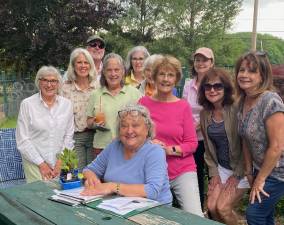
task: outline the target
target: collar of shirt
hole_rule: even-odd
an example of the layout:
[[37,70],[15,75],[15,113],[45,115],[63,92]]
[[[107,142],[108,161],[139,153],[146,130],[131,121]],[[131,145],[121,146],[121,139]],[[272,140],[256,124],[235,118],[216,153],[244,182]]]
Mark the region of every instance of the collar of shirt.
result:
[[[39,99],[42,104],[46,107],[48,107],[48,106],[45,102],[42,97],[41,91],[39,91]],[[55,103],[58,103],[59,99],[58,95],[57,94],[55,98]]]
[[192,79],[191,79],[189,83],[189,87],[195,89],[197,92],[198,88],[196,84],[197,80],[196,77]]
[[88,89],[84,90],[80,90],[82,89],[77,85],[75,81],[72,82],[72,88],[71,88],[74,92],[75,90],[80,91],[85,91],[91,89],[95,89],[97,85],[97,81],[96,80],[92,80],[90,84]]
[[140,82],[136,80],[134,75],[132,70],[129,76],[128,74],[125,79],[126,84],[131,84],[132,86],[136,86],[137,87],[140,83]]
[[[134,81],[139,84],[140,82],[136,80],[134,74],[132,70],[130,76],[130,77],[132,81]],[[143,77],[144,79],[144,76]]]
[[[106,88],[108,87],[103,87],[102,90],[102,94],[107,94],[111,95],[110,91]],[[125,94],[126,90],[126,86],[124,85],[121,89],[119,93],[121,93]]]

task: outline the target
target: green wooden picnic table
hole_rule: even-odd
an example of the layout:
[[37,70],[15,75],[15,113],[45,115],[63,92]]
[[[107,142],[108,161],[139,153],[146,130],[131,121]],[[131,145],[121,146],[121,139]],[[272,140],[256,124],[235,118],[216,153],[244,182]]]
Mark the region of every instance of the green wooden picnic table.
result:
[[92,225],[96,224],[103,225],[118,225],[122,224],[131,225],[137,224],[148,225],[176,225],[180,224],[189,225],[220,225],[220,223],[188,213],[182,210],[167,206],[160,206],[152,208],[137,215],[128,218],[124,218],[107,213],[99,210],[93,209],[83,205],[73,207],[48,200],[48,197],[54,194],[53,189],[58,189],[58,184],[54,182],[43,182],[39,181],[34,183],[26,184],[7,189],[0,190],[0,225],[49,225],[53,224],[62,225]]

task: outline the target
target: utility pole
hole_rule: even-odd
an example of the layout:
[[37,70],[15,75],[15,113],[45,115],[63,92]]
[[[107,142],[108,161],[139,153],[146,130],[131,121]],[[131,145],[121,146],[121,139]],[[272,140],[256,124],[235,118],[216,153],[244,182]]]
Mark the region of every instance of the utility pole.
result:
[[253,22],[252,38],[251,50],[254,51],[256,51],[256,47],[257,35],[257,23],[258,7],[258,0],[254,0],[254,7]]

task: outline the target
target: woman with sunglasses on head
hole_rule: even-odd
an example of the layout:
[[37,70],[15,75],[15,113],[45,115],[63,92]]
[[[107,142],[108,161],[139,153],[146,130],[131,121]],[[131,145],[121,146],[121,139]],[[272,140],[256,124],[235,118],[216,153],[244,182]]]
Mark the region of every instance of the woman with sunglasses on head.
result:
[[133,86],[139,89],[140,86],[142,82],[145,78],[143,72],[143,64],[146,58],[150,56],[150,55],[147,49],[143,46],[135,46],[128,52],[125,63],[126,71],[125,83]]
[[165,153],[160,146],[151,143],[154,133],[154,127],[148,111],[145,107],[135,104],[128,104],[119,111],[117,116],[118,126],[117,124],[118,138],[111,142],[96,159],[84,169],[83,173],[86,180],[85,185],[84,195],[92,195],[103,194],[101,195],[117,194],[121,196],[140,197],[144,197],[155,200],[161,203],[168,204],[172,203],[172,198],[167,171],[167,166]]
[[61,160],[57,159],[57,154],[59,154],[66,148],[72,149],[73,147],[74,119],[72,105],[71,101],[57,94],[60,92],[62,84],[62,78],[58,70],[52,66],[42,66],[38,71],[36,75],[35,82],[36,87],[39,89],[39,92],[23,100],[21,103],[17,124],[16,133],[16,137],[17,147],[22,156],[26,181],[28,183],[40,180],[49,180],[59,176],[61,168]]
[[214,66],[214,56],[213,52],[210,48],[202,47],[196,50],[193,56],[192,77],[194,77],[185,83],[183,91],[183,98],[187,100],[192,108],[192,112],[197,134],[198,140],[198,148],[194,154],[194,158],[197,165],[197,169],[198,181],[200,193],[200,199],[203,210],[204,196],[204,144],[202,134],[200,128],[200,111],[202,110],[202,106],[199,105],[198,100],[198,90],[200,83],[206,72]]
[[140,99],[139,103],[147,107],[150,111],[151,117],[155,124],[156,130],[156,135],[153,142],[161,145],[165,151],[167,156],[168,170],[171,188],[178,202],[182,209],[189,212],[203,217],[199,197],[198,180],[197,182],[196,165],[193,156],[197,146],[197,139],[190,106],[184,99],[180,99],[173,95],[172,90],[181,78],[181,64],[179,60],[171,56],[163,56],[155,61],[153,67],[152,76],[156,86],[156,90],[153,96],[146,96]]
[[241,56],[238,60],[235,67],[236,83],[237,91],[240,98],[240,103],[238,115],[238,131],[242,138],[242,145],[244,153],[245,165],[245,173],[251,185],[251,190],[249,200],[249,205],[246,211],[246,218],[249,225],[270,225],[274,224],[274,214],[275,206],[280,199],[284,196],[284,156],[283,152],[284,146],[284,105],[281,99],[277,93],[273,91],[273,81],[271,67],[268,57],[265,52],[250,52]]
[[82,169],[93,160],[93,153],[92,148],[93,144],[94,130],[87,127],[87,116],[86,111],[88,100],[92,92],[99,87],[99,83],[96,80],[97,73],[92,57],[89,52],[85,49],[81,48],[77,48],[72,51],[70,57],[70,61],[68,66],[67,75],[68,80],[64,82],[62,89],[63,96],[71,100],[73,104],[73,108],[75,127],[74,139],[75,141],[75,146],[74,148],[77,154],[79,160],[78,164],[78,168]]
[[208,186],[207,199],[207,207],[212,218],[217,221],[230,225],[238,225],[238,218],[233,208],[241,199],[245,192],[249,187],[248,182],[243,178],[243,161],[239,135],[237,135],[237,108],[234,103],[233,94],[234,90],[228,73],[224,69],[211,68],[204,76],[200,84],[198,95],[198,100],[203,109],[200,114],[200,118],[201,130],[204,138],[205,156],[205,161],[208,166],[210,179]]

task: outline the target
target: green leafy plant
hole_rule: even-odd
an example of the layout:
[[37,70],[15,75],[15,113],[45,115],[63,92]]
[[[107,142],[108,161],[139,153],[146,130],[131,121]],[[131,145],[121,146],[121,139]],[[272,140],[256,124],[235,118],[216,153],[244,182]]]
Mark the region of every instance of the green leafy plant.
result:
[[75,150],[65,148],[62,153],[58,155],[58,159],[60,159],[62,163],[61,166],[61,179],[65,182],[71,181],[78,180],[78,159],[77,154]]
[[59,158],[62,162],[61,169],[65,171],[69,172],[73,170],[78,168],[78,160],[79,162],[76,151],[74,150],[69,149],[65,148],[61,154],[60,153]]

